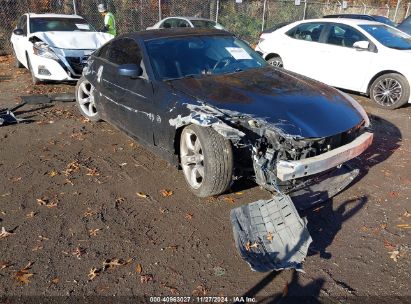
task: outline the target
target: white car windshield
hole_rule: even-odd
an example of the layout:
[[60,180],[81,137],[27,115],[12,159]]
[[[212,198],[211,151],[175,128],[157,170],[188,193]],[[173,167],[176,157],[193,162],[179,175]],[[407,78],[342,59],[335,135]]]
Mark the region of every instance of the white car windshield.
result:
[[85,20],[81,18],[60,18],[52,17],[48,18],[44,17],[30,17],[30,32],[33,33],[37,32],[60,31],[95,31],[93,27]]
[[398,30],[382,24],[380,25],[358,25],[366,31],[378,41],[385,46],[391,48],[401,50],[411,50],[411,36],[408,35]]
[[146,42],[146,44],[152,66],[158,79],[165,80],[178,79],[188,77],[204,76],[212,74],[220,74],[231,73],[249,69],[262,67],[267,65],[266,61],[257,53],[240,40],[232,36],[198,36],[196,37],[170,38],[155,39]]

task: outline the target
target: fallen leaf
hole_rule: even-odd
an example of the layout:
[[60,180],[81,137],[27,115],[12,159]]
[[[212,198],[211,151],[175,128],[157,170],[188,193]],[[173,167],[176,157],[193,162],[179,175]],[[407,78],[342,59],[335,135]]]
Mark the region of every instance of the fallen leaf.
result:
[[7,261],[0,261],[0,270],[4,269],[11,266],[12,264],[11,262]]
[[72,253],[74,255],[79,259],[81,259],[81,256],[86,252],[85,249],[81,247],[77,247]]
[[86,217],[94,216],[96,214],[92,209],[88,208],[87,209],[84,213],[83,216]]
[[256,242],[252,244],[250,243],[252,242],[248,241],[245,246],[246,251],[250,251],[252,247],[253,248],[257,248],[258,247],[258,243]]
[[235,199],[232,197],[224,197],[223,200],[228,203],[233,204],[235,203]]
[[403,216],[407,217],[411,217],[411,213],[409,212],[407,211],[409,210],[406,210],[403,215]]
[[394,260],[396,262],[397,262],[399,254],[400,254],[400,251],[399,250],[395,250],[391,252],[388,252],[391,254],[390,258]]
[[137,264],[135,269],[138,274],[140,274],[142,271],[142,265],[138,263],[139,264]]
[[160,207],[159,210],[161,214],[163,214],[167,212],[167,209],[163,208]]
[[143,283],[147,283],[153,280],[153,276],[150,274],[146,274],[144,275],[140,275],[140,282]]
[[22,180],[22,177],[13,177],[9,179],[12,180],[10,181],[17,182]]
[[103,271],[104,271],[108,269],[113,269],[118,266],[121,266],[125,265],[125,261],[121,259],[115,258],[111,259],[106,259],[103,263]]
[[273,234],[270,232],[269,231],[266,238],[268,241],[272,241],[273,239]]
[[90,281],[95,279],[96,276],[97,278],[98,274],[99,276],[100,270],[96,268],[91,268],[88,275]]
[[191,220],[193,218],[193,214],[189,213],[188,212],[185,216],[185,217],[187,220]]
[[31,251],[37,251],[43,249],[43,246],[39,245],[37,245],[31,249],[33,250]]
[[174,252],[176,252],[178,248],[178,245],[170,245],[165,248],[171,250]]
[[29,269],[30,271],[32,264],[33,266],[33,262],[29,262],[24,268],[20,270],[15,273],[15,279],[21,283],[26,285],[30,283],[30,281],[29,279],[34,275],[33,273],[29,273]]
[[0,235],[0,239],[3,239],[15,233],[7,231],[6,230],[4,227],[2,227]]
[[59,278],[55,277],[57,278],[55,278],[51,280],[51,284],[57,285],[59,282]]
[[173,191],[165,189],[161,189],[163,190],[160,190],[161,195],[164,197],[168,197],[173,195]]
[[386,240],[384,240],[384,247],[390,250],[394,250],[396,247],[395,245]]
[[67,176],[74,172],[76,172],[80,170],[80,164],[76,161],[74,161],[70,163],[66,166],[66,170],[63,171],[63,173]]
[[42,206],[49,207],[47,208],[52,208],[57,207],[58,203],[58,200],[56,195],[53,199],[45,198],[40,198],[36,199],[37,203]]
[[58,175],[58,172],[57,171],[53,169],[53,170],[48,173],[48,174],[50,177],[54,177]]
[[70,184],[72,186],[75,184],[69,179],[65,179],[64,185],[65,184]]
[[403,229],[411,229],[411,224],[398,224],[397,227]]
[[169,290],[170,293],[174,295],[178,294],[179,290],[178,292],[178,289],[175,288],[168,285],[164,283],[160,283],[161,286]]
[[97,236],[98,231],[102,230],[100,229],[90,229],[89,232],[89,236]]
[[150,196],[142,192],[138,192],[135,194],[139,197],[143,198],[147,198]]
[[86,175],[89,176],[98,176],[100,175],[97,169],[95,168],[87,168],[87,172]]
[[209,289],[208,289],[202,285],[197,286],[193,291],[192,294],[194,296],[206,296],[209,291]]
[[33,218],[37,213],[33,211],[29,212],[31,213],[26,214],[26,217],[29,218]]

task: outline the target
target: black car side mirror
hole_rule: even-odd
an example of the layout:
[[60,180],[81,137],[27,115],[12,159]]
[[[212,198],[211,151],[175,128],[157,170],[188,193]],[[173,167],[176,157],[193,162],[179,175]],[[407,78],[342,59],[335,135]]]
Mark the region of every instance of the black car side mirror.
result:
[[13,33],[16,35],[20,35],[18,36],[24,35],[24,31],[20,28],[17,28],[13,30]]
[[136,64],[123,64],[118,67],[118,75],[125,76],[132,78],[138,78],[142,76],[143,75],[143,71],[141,67]]

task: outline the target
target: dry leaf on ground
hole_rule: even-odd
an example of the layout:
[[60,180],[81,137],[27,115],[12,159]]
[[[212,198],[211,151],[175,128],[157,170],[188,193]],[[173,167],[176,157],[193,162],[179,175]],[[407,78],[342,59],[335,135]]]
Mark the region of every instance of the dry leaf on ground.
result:
[[245,246],[246,251],[250,251],[252,247],[253,248],[257,248],[258,247],[258,243],[256,242],[252,244],[250,243],[252,242],[248,241]]
[[81,247],[77,247],[72,253],[74,255],[75,255],[79,260],[84,253],[85,255],[86,250],[85,249]]
[[100,175],[97,169],[95,168],[87,168],[87,172],[86,175],[89,176],[98,176]]
[[191,220],[193,218],[193,214],[189,213],[188,212],[185,216],[185,217],[187,220]]
[[164,283],[160,283],[161,286],[167,289],[168,289],[171,294],[175,295],[179,293],[178,289],[168,285]]
[[135,269],[138,274],[140,274],[142,271],[142,265],[138,263],[139,264],[137,264]]
[[89,232],[89,236],[97,236],[98,232],[99,231],[102,229],[90,229]]
[[31,213],[26,214],[26,218],[33,218],[37,213],[33,211],[29,212]]
[[33,262],[29,262],[24,268],[20,270],[15,273],[15,279],[21,283],[26,285],[30,283],[30,281],[29,279],[34,275],[33,273],[29,273],[29,269],[30,271],[32,264],[33,266]]
[[15,233],[7,231],[3,226],[0,233],[0,239],[3,239],[13,234]]
[[138,192],[135,194],[139,197],[144,198],[148,198],[149,196],[149,195],[142,192]]
[[206,296],[209,291],[209,289],[208,289],[202,285],[200,285],[196,287],[197,288],[193,290],[192,295],[195,296]]
[[12,264],[11,262],[7,261],[0,261],[0,270],[4,269],[11,266]]
[[144,274],[146,275],[140,275],[140,282],[143,283],[147,283],[153,280],[153,275],[149,274]]
[[164,197],[168,197],[173,195],[173,191],[165,189],[161,189],[163,190],[160,190],[160,194]]
[[48,174],[50,177],[54,177],[58,175],[58,172],[57,171],[53,169],[53,170],[48,173]]
[[96,276],[97,278],[98,274],[99,276],[100,270],[96,268],[91,268],[93,269],[90,269],[88,276],[90,281],[95,279]]
[[112,258],[114,259],[106,259],[103,263],[103,269],[104,271],[108,269],[113,269],[118,266],[122,266],[126,264],[126,262],[124,260],[116,258]]
[[223,200],[228,203],[233,204],[235,203],[235,198],[231,197],[224,197]]

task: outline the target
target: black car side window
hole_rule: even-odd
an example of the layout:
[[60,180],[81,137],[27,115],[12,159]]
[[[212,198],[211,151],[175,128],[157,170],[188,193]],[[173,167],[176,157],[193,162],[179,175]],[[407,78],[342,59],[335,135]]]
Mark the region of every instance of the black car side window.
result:
[[319,42],[320,37],[324,24],[322,23],[305,23],[298,25],[287,32],[286,34],[292,38],[300,40]]
[[140,65],[142,58],[141,51],[137,43],[133,39],[127,38],[122,38],[124,39],[119,39],[112,42],[104,46],[100,51],[98,55],[100,58],[105,59],[110,62],[116,65],[129,64],[135,64]]

